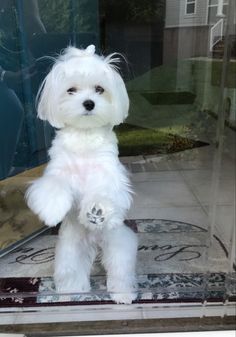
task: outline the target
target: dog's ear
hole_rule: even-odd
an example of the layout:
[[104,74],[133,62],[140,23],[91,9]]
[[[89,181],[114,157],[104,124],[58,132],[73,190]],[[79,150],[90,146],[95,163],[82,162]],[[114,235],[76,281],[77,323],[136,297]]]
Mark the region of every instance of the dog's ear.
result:
[[114,125],[118,125],[124,121],[127,117],[128,116],[129,104],[129,99],[125,85],[123,80],[119,74],[116,70],[112,69],[113,78],[112,83],[113,81],[112,90],[112,97],[114,116]]
[[58,104],[56,100],[58,93],[59,88],[58,86],[60,82],[60,64],[55,64],[52,69],[46,77],[43,82],[39,89],[36,100],[37,104],[37,108],[38,116],[41,120],[47,120],[52,126],[56,128],[60,128],[64,127],[64,123],[58,118],[57,108],[58,110]]
[[114,121],[113,125],[118,125],[124,121],[128,117],[129,103],[129,99],[125,85],[123,80],[119,73],[119,64],[121,63],[122,59],[128,64],[127,60],[126,60],[125,56],[119,53],[113,53],[104,58],[104,62],[109,66],[111,76],[107,75],[110,77],[110,84],[112,96],[113,106],[113,111]]

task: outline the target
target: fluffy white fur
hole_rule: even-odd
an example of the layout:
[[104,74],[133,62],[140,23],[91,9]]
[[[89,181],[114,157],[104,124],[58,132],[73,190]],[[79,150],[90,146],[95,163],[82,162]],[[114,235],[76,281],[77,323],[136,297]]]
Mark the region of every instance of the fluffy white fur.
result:
[[114,54],[105,58],[95,54],[95,49],[92,45],[83,50],[69,47],[56,61],[52,69],[41,86],[38,99],[38,117],[47,121],[53,126],[59,129],[49,151],[50,159],[43,176],[33,182],[26,192],[26,198],[29,206],[47,226],[54,226],[62,222],[56,249],[54,278],[57,290],[61,292],[88,292],[90,288],[90,273],[92,265],[97,253],[98,245],[102,250],[102,261],[107,273],[107,289],[116,303],[131,303],[135,298],[135,269],[137,246],[137,239],[135,233],[124,225],[124,220],[131,203],[131,193],[130,184],[126,170],[119,161],[118,157],[117,138],[112,130],[113,126],[119,124],[128,116],[129,101],[124,82],[116,70]]

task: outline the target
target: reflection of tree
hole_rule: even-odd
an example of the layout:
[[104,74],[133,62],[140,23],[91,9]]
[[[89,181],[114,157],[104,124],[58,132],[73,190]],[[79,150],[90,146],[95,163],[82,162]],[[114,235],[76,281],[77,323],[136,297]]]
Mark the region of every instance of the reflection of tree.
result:
[[40,0],[39,3],[39,7],[41,18],[46,28],[47,32],[66,32],[69,30],[70,8],[69,3],[70,5],[70,1],[66,0],[56,0],[58,1],[50,0],[52,1],[44,0]]
[[150,23],[159,21],[163,21],[165,12],[165,0],[128,0],[130,1],[123,0],[119,1],[115,0],[101,0],[100,2],[102,7],[109,13],[109,17],[113,20],[118,20],[122,22],[137,23],[143,24],[144,23]]
[[98,2],[100,9],[104,10],[109,17],[111,19],[115,21],[135,23],[150,23],[158,21],[163,21],[165,8],[165,0],[128,0],[130,1],[123,0],[119,1],[115,0],[99,0],[101,1],[91,0],[39,0],[39,6],[41,18],[48,32],[65,33],[71,31],[72,23],[76,31],[89,32],[97,32]]

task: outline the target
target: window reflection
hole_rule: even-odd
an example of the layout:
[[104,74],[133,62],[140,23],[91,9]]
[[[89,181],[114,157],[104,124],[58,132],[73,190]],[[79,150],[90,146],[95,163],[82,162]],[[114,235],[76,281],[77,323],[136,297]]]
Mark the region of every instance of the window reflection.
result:
[[196,10],[196,0],[186,0],[186,14],[195,14]]
[[13,175],[27,168],[35,166],[47,160],[47,149],[50,144],[54,130],[36,117],[35,99],[39,85],[46,74],[52,62],[47,56],[54,56],[70,44],[77,45],[82,47],[92,43],[98,46],[98,18],[97,1],[54,0],[50,1],[40,0],[0,0],[0,98],[1,102],[0,109],[1,122],[0,127],[0,179]]
[[[98,51],[107,53],[115,51],[123,53],[129,61],[129,71],[122,69],[123,75],[127,80],[146,74],[150,81],[145,83],[146,87],[139,90],[152,90],[152,85],[156,86],[155,90],[183,90],[196,90],[192,72],[196,67],[196,62],[189,63],[185,71],[181,70],[180,61],[198,57],[222,59],[224,46],[225,23],[228,0],[197,1],[193,0],[153,0],[149,1],[133,0],[129,1],[101,0],[0,0],[0,93],[1,97],[0,150],[0,179],[37,165],[47,160],[47,149],[50,144],[54,131],[47,125],[36,118],[35,99],[38,88],[52,63],[50,56],[54,56],[69,44],[84,47],[92,43],[96,45]],[[132,101],[131,93],[131,121],[137,123],[136,101]],[[166,65],[172,65],[167,80],[162,75]],[[212,75],[213,81],[219,83],[219,72]],[[232,53],[235,53],[235,42],[233,38],[232,45]],[[133,91],[133,83],[129,82],[129,89]],[[230,105],[232,110],[231,96],[229,97]],[[201,104],[203,97],[197,100]],[[187,89],[185,83],[191,84]],[[139,124],[143,123],[142,117]]]
[[[1,76],[0,89],[1,103],[0,108],[1,112],[0,135],[1,139],[0,144],[0,178],[3,178],[10,174],[14,171],[13,167],[15,162],[17,166],[25,167],[30,160],[28,156],[34,153],[37,147],[34,137],[27,137],[27,133],[32,136],[37,123],[34,118],[35,114],[33,99],[39,81],[36,60],[32,50],[31,42],[37,34],[45,35],[46,30],[40,18],[37,1],[18,2],[13,0],[8,1],[2,0],[0,2],[0,68]],[[31,148],[31,153],[27,153],[30,146]],[[32,87],[30,83],[34,84]]]

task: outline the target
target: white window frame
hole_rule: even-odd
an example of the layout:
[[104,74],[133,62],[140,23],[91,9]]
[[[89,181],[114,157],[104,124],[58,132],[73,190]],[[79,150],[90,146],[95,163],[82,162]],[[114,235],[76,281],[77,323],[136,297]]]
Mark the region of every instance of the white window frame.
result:
[[[189,16],[194,15],[196,14],[197,2],[197,0],[185,0],[185,15]],[[194,12],[190,13],[187,13],[187,8],[189,4],[194,4]]]
[[[212,7],[218,7],[218,4],[210,4],[210,0],[208,0],[208,9]],[[223,0],[223,5],[228,5],[228,0]]]
[[[210,4],[210,0],[208,0],[207,8],[207,12],[206,23],[209,24],[209,16],[210,8],[218,7],[218,4],[219,0],[217,2],[217,4]],[[228,0],[223,0],[223,6],[228,5],[229,1],[228,3]]]

